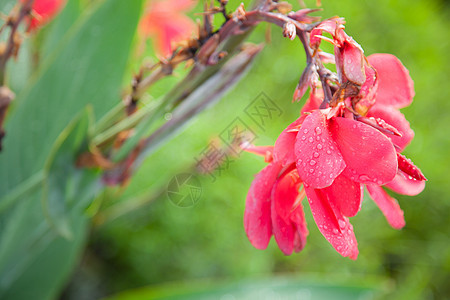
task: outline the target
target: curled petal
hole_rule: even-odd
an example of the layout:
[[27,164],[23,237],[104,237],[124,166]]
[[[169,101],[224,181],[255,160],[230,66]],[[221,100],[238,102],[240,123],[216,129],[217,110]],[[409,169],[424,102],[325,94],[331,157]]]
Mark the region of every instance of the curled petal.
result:
[[272,201],[271,217],[272,219],[272,229],[274,237],[281,251],[286,255],[291,255],[294,249],[294,241],[296,233],[296,229],[291,222],[284,220],[277,212],[275,208],[275,201]]
[[330,130],[338,146],[347,166],[343,174],[354,181],[362,183],[375,183],[381,185],[390,181],[394,178],[397,172],[397,157],[395,149],[391,141],[379,131],[368,125],[346,118],[337,117],[330,119]]
[[365,60],[364,58],[363,51],[358,47],[350,43],[345,43],[344,49],[340,52],[342,56],[341,61],[342,65],[343,73],[348,80],[358,85],[363,85],[366,80],[366,77],[364,67]]
[[271,209],[270,198],[273,185],[281,168],[278,164],[272,163],[268,165],[259,173],[257,175],[252,183],[247,195],[245,212],[244,215],[244,227],[250,241],[255,248],[261,249],[265,249],[269,243],[272,232]]
[[279,178],[275,183],[273,187],[272,194],[272,202],[274,202],[274,209],[276,210],[276,214],[280,216],[285,222],[289,223],[291,215],[294,209],[294,205],[299,194],[299,190],[301,183],[296,169]]
[[355,216],[358,212],[360,210],[363,197],[363,188],[361,184],[353,181],[341,174],[334,181],[332,185],[324,189],[323,192],[327,194],[328,198],[333,199],[334,203],[335,203],[338,210],[341,211],[344,216],[351,217]]
[[414,86],[408,70],[403,65],[399,59],[393,55],[389,54],[380,54],[372,54],[367,58],[369,62],[376,70],[378,74],[378,89],[376,97],[376,105],[385,105],[397,108],[402,108],[410,105],[414,96]]
[[413,178],[409,178],[409,176],[403,172],[399,170],[395,178],[390,182],[385,185],[387,187],[399,194],[414,196],[422,192],[425,186],[425,181],[420,181]]
[[406,158],[406,157],[399,153],[397,153],[398,161],[398,168],[406,174],[417,180],[427,180],[426,178],[418,167],[413,164],[411,160]]
[[293,101],[299,101],[303,96],[309,87],[312,86],[312,82],[314,79],[314,75],[316,72],[313,64],[308,64],[308,65],[304,70],[300,78],[293,96]]
[[392,227],[396,229],[402,229],[405,225],[404,214],[399,205],[396,199],[393,198],[386,193],[383,188],[374,184],[367,184],[366,186],[371,197],[375,202],[378,206],[386,218],[388,222]]
[[323,190],[305,187],[306,194],[312,211],[314,220],[318,226],[320,231],[335,249],[338,252],[343,256],[348,257],[352,259],[356,259],[358,254],[357,242],[354,234],[352,225],[349,222],[347,218],[343,216],[336,206],[332,199],[329,199]]
[[339,151],[335,142],[331,136],[328,130],[326,115],[319,110],[315,110],[311,115],[307,116],[300,129],[296,138],[295,147],[296,164],[299,176],[305,184],[314,188],[323,188],[331,185],[334,180],[345,168],[345,163]]
[[366,79],[359,92],[360,100],[354,105],[354,109],[362,116],[365,116],[369,110],[374,105],[376,101],[375,99],[378,86],[377,74],[374,68],[366,65],[365,70]]
[[368,113],[367,116],[372,117],[379,118],[383,120],[387,123],[393,126],[400,132],[401,136],[395,136],[389,135],[392,141],[398,148],[401,151],[410,143],[414,136],[414,131],[410,127],[409,123],[404,116],[399,110],[392,107],[379,105],[375,105]]
[[291,124],[284,130],[282,132],[277,139],[274,147],[273,154],[274,160],[284,166],[288,165],[295,162],[294,147],[295,143],[295,139],[297,135],[298,131],[306,116],[303,115]]

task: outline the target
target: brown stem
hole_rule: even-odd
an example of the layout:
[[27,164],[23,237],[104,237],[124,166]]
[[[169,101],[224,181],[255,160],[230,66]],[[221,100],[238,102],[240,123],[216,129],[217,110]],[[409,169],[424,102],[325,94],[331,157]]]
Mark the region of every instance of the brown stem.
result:
[[17,16],[10,16],[8,20],[7,26],[11,26],[11,29],[5,51],[0,55],[0,86],[3,86],[5,83],[5,71],[7,62],[14,53],[19,47],[15,40],[18,28],[20,24],[26,17],[30,15],[32,7],[34,0],[26,0],[21,7]]

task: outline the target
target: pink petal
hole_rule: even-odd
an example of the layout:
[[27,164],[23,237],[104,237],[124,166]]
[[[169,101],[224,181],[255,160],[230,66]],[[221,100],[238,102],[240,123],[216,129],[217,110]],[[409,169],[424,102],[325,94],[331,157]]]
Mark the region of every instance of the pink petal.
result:
[[273,151],[274,146],[257,146],[250,144],[243,145],[245,144],[241,145],[242,150],[251,153],[261,156],[265,157],[265,161],[267,162],[271,162],[272,161]]
[[345,168],[345,163],[337,147],[328,130],[326,115],[319,110],[317,110],[307,117],[303,123],[297,136],[295,144],[295,153],[297,160],[296,164],[299,176],[305,184],[314,188],[323,188],[331,185],[334,180]]
[[272,192],[272,201],[277,214],[286,222],[289,223],[290,217],[294,209],[294,204],[299,194],[299,189],[302,182],[300,181],[299,176],[296,169],[293,170],[277,180],[274,185]]
[[354,103],[354,108],[361,116],[365,116],[370,108],[375,104],[376,100],[375,101],[376,94],[378,87],[378,82],[377,75],[375,69],[371,67],[366,65],[365,70],[366,79],[360,90],[359,95],[361,98],[355,105]]
[[395,149],[391,141],[379,131],[368,125],[349,119],[339,117],[330,119],[330,129],[347,166],[343,173],[347,177],[354,181],[364,183],[375,183],[381,185],[390,181],[394,178],[397,172],[397,157]]
[[329,199],[325,193],[322,190],[305,187],[306,193],[314,219],[324,237],[328,240],[338,253],[345,257],[349,257],[352,259],[356,259],[358,254],[357,242],[354,234],[352,225],[349,223],[348,218],[344,217],[338,209],[332,199]]
[[286,255],[291,255],[293,251],[294,247],[294,239],[296,232],[296,228],[289,221],[287,222],[278,214],[275,208],[275,201],[272,201],[271,215],[272,221],[272,229],[274,237],[281,251]]
[[388,222],[392,227],[396,229],[400,229],[405,226],[404,214],[399,205],[396,199],[389,196],[381,187],[374,184],[367,184],[366,186],[371,197],[375,202],[378,206],[386,218]]
[[275,161],[280,163],[283,166],[285,166],[295,162],[294,147],[295,143],[295,139],[297,135],[298,129],[303,122],[306,116],[302,116],[292,123],[284,130],[282,132],[276,141],[273,152],[273,156]]
[[245,212],[244,215],[244,227],[248,237],[253,246],[259,249],[265,249],[269,242],[272,234],[271,209],[270,198],[272,189],[281,167],[277,164],[271,163],[264,168],[256,177],[252,183],[247,195]]
[[400,60],[393,55],[389,54],[374,54],[367,57],[369,62],[376,70],[378,74],[378,79],[379,81],[376,101],[378,105],[383,105],[392,106],[396,108],[401,108],[410,105],[414,96],[414,89],[413,82],[409,74],[409,72],[403,65]]
[[406,174],[399,169],[396,177],[390,182],[385,185],[387,187],[399,194],[414,196],[422,192],[425,186],[425,181],[417,180],[411,177],[411,178]]
[[419,180],[427,180],[426,178],[419,168],[413,164],[411,160],[406,158],[406,157],[399,153],[397,153],[398,163],[398,169],[402,171],[413,178]]
[[350,43],[345,43],[344,49],[341,50],[342,56],[342,62],[341,60],[342,65],[343,73],[348,80],[358,85],[362,85],[366,81],[366,77],[364,69],[364,56],[361,49],[357,47]]
[[414,131],[410,127],[409,123],[404,116],[399,110],[392,107],[379,105],[376,105],[370,109],[367,115],[369,117],[381,118],[388,124],[393,126],[400,132],[402,136],[389,135],[389,137],[395,145],[399,147],[399,151],[401,151],[410,143],[414,136]]
[[353,181],[341,174],[334,181],[332,185],[322,190],[327,194],[329,198],[333,200],[337,208],[344,216],[351,217],[355,216],[358,212],[360,210],[363,197],[363,188],[361,184]]
[[318,88],[314,90],[311,90],[310,95],[308,99],[303,107],[301,111],[301,112],[302,117],[305,113],[314,111],[315,110],[319,109],[320,106],[324,99],[323,90],[320,88]]
[[291,216],[291,220],[295,225],[296,229],[296,233],[294,237],[294,250],[295,252],[299,252],[303,249],[306,244],[306,239],[309,233],[307,227],[304,213],[303,206],[300,202],[299,204],[295,209]]

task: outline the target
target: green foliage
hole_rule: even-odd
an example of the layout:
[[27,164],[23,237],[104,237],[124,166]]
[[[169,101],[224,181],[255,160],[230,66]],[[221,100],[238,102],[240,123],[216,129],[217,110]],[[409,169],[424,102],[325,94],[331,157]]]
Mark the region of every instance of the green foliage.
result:
[[[79,16],[78,1],[71,1],[56,23],[57,28],[49,32],[46,46],[48,50],[41,65],[18,96],[7,124],[4,149],[0,156],[0,205],[2,209],[0,236],[0,297],[11,299],[52,299],[58,293],[79,257],[85,243],[88,220],[83,212],[98,189],[98,173],[75,168],[75,157],[85,148],[92,116],[99,118],[118,102],[120,87],[142,3],[138,1],[127,3],[117,0],[106,0]],[[69,20],[77,20],[73,25]]]
[[[257,145],[273,144],[278,134],[297,117],[302,103],[291,103],[292,94],[305,63],[300,43],[282,38],[280,28],[272,27],[272,42],[265,47],[248,76],[215,107],[204,113],[185,131],[157,152],[142,165],[125,191],[111,191],[104,210],[115,211],[113,221],[102,220],[102,226],[95,229],[86,255],[90,266],[85,265],[81,268],[104,279],[103,294],[149,284],[159,284],[170,281],[189,284],[193,279],[222,278],[238,280],[281,273],[312,274],[325,281],[353,283],[356,277],[366,281],[376,277],[375,282],[389,282],[386,292],[394,299],[442,299],[450,294],[446,280],[449,271],[448,190],[449,140],[446,129],[450,125],[447,78],[450,71],[445,59],[449,50],[449,7],[438,1],[322,1],[324,10],[316,14],[326,17],[337,15],[345,17],[347,32],[361,44],[367,55],[378,52],[388,52],[398,56],[409,70],[415,83],[416,96],[412,106],[402,110],[417,135],[405,153],[423,170],[429,181],[424,192],[416,197],[396,196],[405,212],[406,226],[401,232],[390,228],[383,216],[371,199],[365,199],[360,213],[352,219],[359,245],[360,255],[356,262],[341,258],[325,240],[316,227],[307,207],[305,212],[310,232],[306,247],[301,253],[288,257],[283,256],[273,240],[266,251],[255,250],[247,240],[242,223],[246,193],[254,175],[265,165],[261,159],[244,152],[224,170],[215,173],[216,181],[209,174],[201,178],[203,196],[195,207],[187,208],[175,207],[169,200],[165,192],[169,181],[175,174],[190,171],[211,139],[216,138],[236,117],[240,117],[258,134]],[[244,109],[259,95],[262,90],[284,110],[280,118],[275,118],[262,130],[246,116]],[[249,39],[256,42],[264,41],[266,25],[262,24]],[[230,10],[240,3],[230,1]],[[155,92],[162,92],[166,87],[162,84]],[[316,1],[305,1],[311,8]],[[81,276],[76,278],[82,287],[83,281]]]

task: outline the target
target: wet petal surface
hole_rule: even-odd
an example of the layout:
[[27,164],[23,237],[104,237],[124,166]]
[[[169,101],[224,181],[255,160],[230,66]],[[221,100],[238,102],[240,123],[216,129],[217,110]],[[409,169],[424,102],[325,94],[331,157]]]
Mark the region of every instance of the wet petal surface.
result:
[[314,188],[323,188],[331,185],[334,180],[345,168],[345,163],[339,151],[335,142],[332,138],[328,129],[326,116],[319,109],[306,118],[301,127],[298,133],[295,144],[296,166],[301,180],[307,185]]
[[328,196],[328,198],[333,199],[333,201],[336,205],[337,209],[341,211],[344,216],[351,217],[355,216],[358,212],[360,210],[363,197],[363,188],[361,184],[353,181],[342,174],[335,179],[332,185],[328,187],[323,190]]
[[374,183],[381,185],[390,181],[394,178],[397,172],[397,157],[395,149],[391,141],[383,134],[379,131],[368,125],[349,119],[337,117],[330,119],[330,129],[347,166],[343,173],[349,178],[354,181],[362,183]]
[[372,184],[368,184],[367,187],[369,193],[371,197],[375,202],[378,206],[386,218],[388,222],[392,227],[396,229],[400,229],[405,226],[404,214],[399,205],[396,199],[393,198],[386,193],[382,187]]

